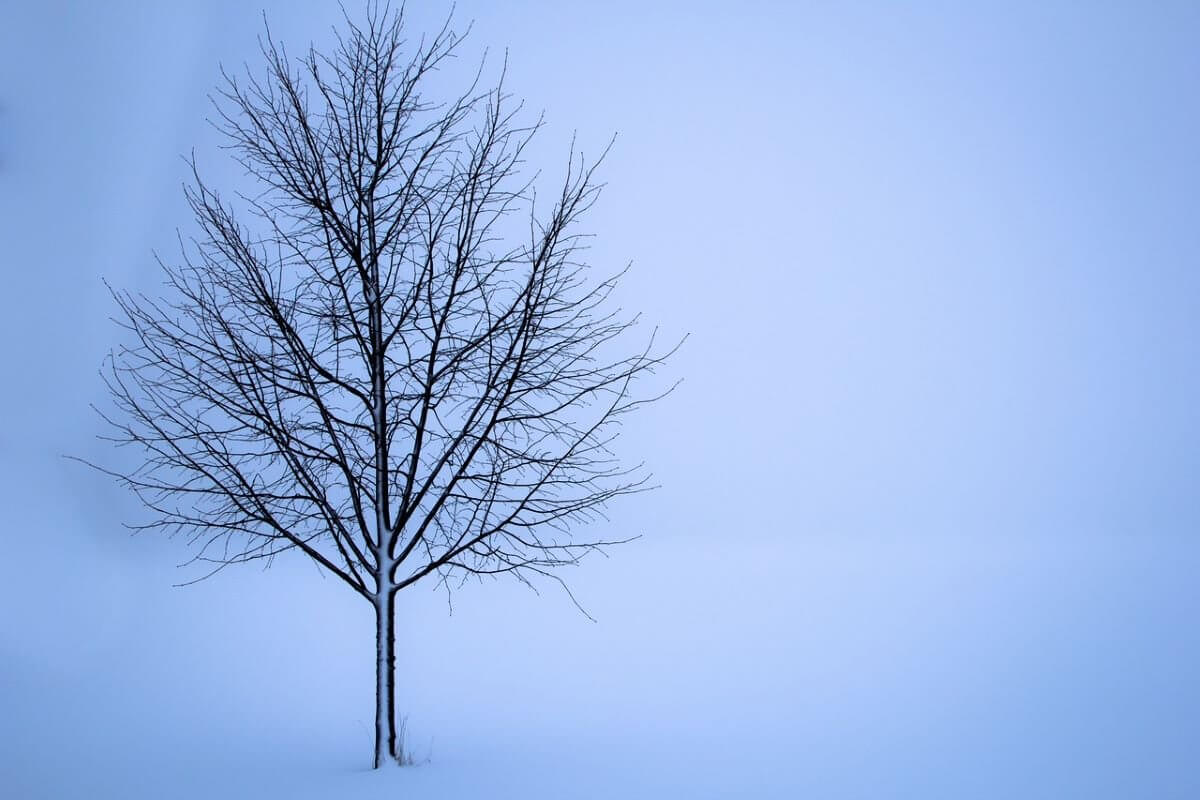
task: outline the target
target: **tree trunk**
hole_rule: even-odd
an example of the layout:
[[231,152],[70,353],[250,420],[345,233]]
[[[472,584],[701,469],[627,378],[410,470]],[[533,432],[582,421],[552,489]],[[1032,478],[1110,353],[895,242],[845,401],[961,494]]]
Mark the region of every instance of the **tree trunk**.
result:
[[379,768],[390,763],[395,763],[396,753],[395,674],[395,639],[394,622],[395,596],[393,592],[383,591],[375,602],[377,639],[376,658],[376,710],[374,767]]

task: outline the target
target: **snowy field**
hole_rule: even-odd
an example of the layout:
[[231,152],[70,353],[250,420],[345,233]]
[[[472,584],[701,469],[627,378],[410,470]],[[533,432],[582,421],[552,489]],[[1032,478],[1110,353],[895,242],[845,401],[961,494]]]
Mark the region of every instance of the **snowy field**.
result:
[[11,797],[181,798],[766,797],[1191,797],[1200,785],[1191,748],[1199,733],[1200,703],[1192,678],[1200,664],[1200,634],[1193,622],[1200,548],[1179,540],[1148,547],[1109,538],[1049,548],[1026,541],[976,542],[947,539],[925,554],[896,539],[800,545],[778,542],[677,551],[670,541],[635,545],[584,570],[575,584],[598,622],[590,623],[554,592],[540,598],[500,583],[462,591],[451,617],[441,597],[421,592],[403,605],[399,687],[413,751],[429,763],[380,773],[370,771],[372,621],[335,584],[291,566],[221,578],[187,589],[170,589],[165,549],[80,543],[55,564],[66,592],[36,591],[37,575],[5,562],[6,596],[3,783]]

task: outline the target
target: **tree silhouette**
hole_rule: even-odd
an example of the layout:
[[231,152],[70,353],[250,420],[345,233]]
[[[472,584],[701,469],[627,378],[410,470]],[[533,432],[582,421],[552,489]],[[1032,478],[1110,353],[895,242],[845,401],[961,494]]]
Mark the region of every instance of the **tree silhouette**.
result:
[[636,396],[632,384],[670,355],[649,333],[636,348],[625,344],[636,320],[609,306],[620,273],[594,279],[580,256],[585,240],[577,224],[598,196],[594,168],[572,149],[564,180],[543,211],[522,158],[541,121],[523,124],[503,82],[481,89],[483,65],[465,90],[448,98],[430,97],[429,80],[461,46],[451,24],[411,45],[404,38],[403,13],[374,6],[361,26],[348,19],[330,55],[311,50],[294,60],[267,33],[262,44],[266,75],[224,78],[214,121],[259,191],[224,199],[196,171],[186,194],[199,229],[176,263],[162,263],[167,287],[161,299],[114,291],[129,342],[115,351],[103,372],[115,406],[104,414],[116,442],[141,449],[138,468],[109,470],[154,513],[136,528],[186,533],[206,576],[231,564],[269,560],[286,551],[299,550],[364,598],[374,610],[377,634],[375,767],[398,757],[394,674],[396,593],[428,577],[442,583],[498,574],[563,581],[553,570],[627,537],[580,538],[576,531],[615,497],[649,488],[642,466],[624,467],[610,449],[623,415],[656,397]]

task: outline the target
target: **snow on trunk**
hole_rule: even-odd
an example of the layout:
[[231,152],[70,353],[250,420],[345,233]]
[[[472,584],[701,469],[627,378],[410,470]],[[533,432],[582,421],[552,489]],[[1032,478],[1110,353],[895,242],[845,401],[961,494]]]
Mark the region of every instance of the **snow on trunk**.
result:
[[376,653],[376,707],[374,768],[396,763],[395,686],[394,672],[395,660],[395,642],[394,619],[395,594],[385,589],[378,593],[375,600],[377,644]]

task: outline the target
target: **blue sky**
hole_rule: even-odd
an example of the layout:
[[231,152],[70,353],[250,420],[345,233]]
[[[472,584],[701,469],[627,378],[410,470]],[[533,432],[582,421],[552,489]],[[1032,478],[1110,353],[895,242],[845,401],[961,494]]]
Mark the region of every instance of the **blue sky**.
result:
[[[609,185],[591,217],[597,266],[633,265],[620,300],[689,342],[672,367],[685,384],[626,429],[626,451],[649,462],[664,488],[616,508],[609,528],[646,536],[570,577],[598,624],[582,619],[561,595],[490,583],[462,591],[449,617],[443,597],[421,589],[401,600],[401,696],[418,742],[432,740],[434,763],[410,782],[433,793],[512,792],[717,796],[737,788],[780,797],[1196,797],[1200,782],[1191,747],[1200,733],[1197,524],[1200,520],[1200,269],[1200,105],[1200,6],[1180,3],[699,3],[458,3],[455,19],[475,22],[467,52],[509,53],[509,88],[548,120],[530,162],[555,176],[575,131],[586,153],[619,136],[602,175]],[[57,770],[56,725],[73,718],[83,771],[119,797],[148,762],[162,765],[145,785],[198,775],[291,773],[297,786],[339,784],[369,751],[371,624],[365,609],[299,561],[176,590],[185,543],[128,537],[119,524],[138,512],[118,488],[58,457],[106,453],[88,403],[104,399],[96,368],[118,337],[104,284],[157,292],[154,250],[169,258],[190,227],[180,188],[191,149],[214,183],[240,185],[206,119],[219,65],[256,67],[260,9],[247,3],[23,3],[0,32],[0,216],[6,237],[0,485],[8,515],[0,574],[0,701],[16,710],[0,723],[0,775],[50,796],[68,796],[81,778]],[[337,4],[301,2],[266,7],[274,35],[293,46],[328,42]],[[413,32],[441,22],[448,5],[412,3]]]

